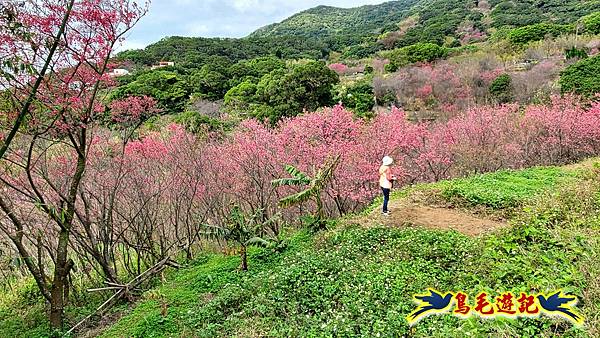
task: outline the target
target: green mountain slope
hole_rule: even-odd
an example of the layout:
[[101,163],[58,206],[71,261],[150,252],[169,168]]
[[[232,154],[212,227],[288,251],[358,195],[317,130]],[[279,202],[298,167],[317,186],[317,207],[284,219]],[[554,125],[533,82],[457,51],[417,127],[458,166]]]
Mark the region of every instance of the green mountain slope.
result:
[[394,28],[396,24],[406,17],[412,7],[423,0],[403,0],[383,3],[379,5],[368,5],[355,8],[339,8],[327,6],[319,6],[296,14],[280,23],[272,24],[259,29],[251,34],[250,37],[287,36],[289,35],[311,37],[323,37],[335,35],[357,35],[378,34],[384,30]]
[[399,41],[400,46],[420,42],[432,42],[443,43],[445,37],[458,37],[461,29],[472,27],[484,32],[505,26],[517,27],[544,22],[549,22],[565,24],[574,22],[584,15],[600,10],[600,0],[526,0],[522,1],[504,0],[402,0],[348,9],[321,6],[301,12],[279,23],[266,26],[252,33],[250,37],[294,36],[317,37],[324,38],[336,35],[353,35],[368,36],[397,30],[404,19],[413,15],[418,21],[407,30],[403,32],[404,38]]
[[148,65],[161,60],[170,60],[178,64],[198,67],[211,62],[211,57],[222,56],[233,62],[268,55],[276,55],[285,59],[308,58],[318,59],[327,57],[331,51],[343,52],[345,57],[352,58],[368,57],[380,50],[406,46],[420,42],[433,42],[440,45],[458,41],[468,35],[489,36],[496,30],[503,27],[517,27],[539,23],[549,23],[572,24],[587,14],[600,11],[600,0],[527,0],[523,1],[501,0],[400,0],[348,9],[325,6],[316,7],[299,13],[281,22],[261,28],[245,38],[237,39],[168,37],[149,46],[143,50],[127,51],[118,55],[123,59]]

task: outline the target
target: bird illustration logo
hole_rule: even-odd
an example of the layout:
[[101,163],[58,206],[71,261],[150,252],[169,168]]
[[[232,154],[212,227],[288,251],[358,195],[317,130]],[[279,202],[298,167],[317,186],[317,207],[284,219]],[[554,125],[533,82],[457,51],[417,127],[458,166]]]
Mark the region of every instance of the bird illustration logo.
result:
[[565,295],[562,291],[559,291],[547,297],[542,294],[538,294],[537,298],[541,307],[544,309],[547,314],[560,316],[577,324],[583,324],[583,316],[577,313],[573,308],[577,302],[577,298],[574,296]]
[[536,318],[543,314],[563,318],[577,326],[583,325],[585,317],[576,311],[577,297],[571,294],[566,294],[561,290],[551,293],[529,294],[522,292],[518,298],[511,292],[503,293],[489,301],[489,295],[485,292],[480,292],[476,298],[478,304],[468,303],[468,293],[462,292],[449,292],[445,293],[429,288],[425,294],[418,294],[413,297],[418,307],[406,317],[408,324],[412,326],[427,316],[445,314],[451,312],[450,307],[455,304],[455,310],[451,313],[463,319],[469,318],[473,314],[483,318],[496,318],[500,317],[517,318],[521,317]]
[[415,295],[414,298],[419,305],[416,310],[407,316],[407,320],[411,326],[413,325],[423,318],[429,315],[443,313],[448,311],[451,305],[453,297],[453,293],[448,293],[444,294],[433,289],[428,289],[429,294]]

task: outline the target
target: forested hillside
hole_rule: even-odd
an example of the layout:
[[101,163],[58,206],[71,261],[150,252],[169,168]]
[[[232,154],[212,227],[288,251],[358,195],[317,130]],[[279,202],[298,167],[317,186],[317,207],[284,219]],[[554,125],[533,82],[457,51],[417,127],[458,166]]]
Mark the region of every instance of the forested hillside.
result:
[[[482,102],[531,102],[536,95],[548,95],[560,92],[555,84],[559,72],[583,56],[572,53],[596,54],[597,48],[593,35],[597,34],[599,17],[592,13],[600,8],[598,1],[538,1],[516,2],[504,1],[424,0],[418,1],[394,1],[377,5],[346,9],[321,6],[299,13],[284,21],[261,29],[244,39],[221,39],[168,37],[143,49],[119,53],[117,61],[134,73],[118,79],[120,87],[111,95],[112,99],[136,94],[151,95],[166,113],[181,114],[177,120],[195,128],[206,124],[212,129],[224,127],[221,122],[213,119],[224,114],[237,118],[252,117],[269,120],[274,124],[283,117],[340,102],[364,116],[370,115],[378,107],[396,105],[411,111],[442,113]],[[148,67],[160,61],[172,61],[176,66],[155,70]],[[580,86],[562,81],[561,86],[580,93]],[[209,108],[208,116],[194,117],[196,110]],[[495,79],[505,80],[504,90],[500,82],[490,89]],[[311,60],[324,62],[329,68],[316,66]],[[562,57],[567,49],[573,49],[565,61]],[[443,81],[455,84],[452,88],[443,86]],[[423,67],[423,62],[430,63],[431,68]]]
[[461,40],[479,41],[492,35],[499,30],[541,23],[572,24],[585,15],[600,10],[600,1],[596,0],[548,0],[509,1],[493,0],[404,0],[347,9],[325,6],[320,6],[297,14],[283,21],[259,29],[243,39],[222,39],[173,37],[164,39],[142,50],[121,53],[122,58],[147,65],[165,59],[181,63],[204,64],[209,56],[225,56],[232,61],[270,55],[275,55],[288,59],[304,57],[327,59],[331,51],[341,52],[350,57],[366,57],[380,50],[411,45],[420,42],[433,42],[440,45],[457,46]]
[[380,33],[387,30],[393,30],[399,22],[410,14],[414,6],[423,0],[404,0],[387,2],[379,5],[370,5],[354,8],[339,8],[327,6],[320,6],[298,13],[282,22],[273,24],[259,29],[251,34],[250,37],[289,36],[298,36],[323,38],[331,36],[350,35],[366,36]]
[[309,39],[302,37],[287,36],[285,37],[259,38],[238,39],[214,38],[167,37],[141,50],[126,51],[119,54],[120,59],[131,61],[141,65],[150,65],[162,60],[170,60],[184,66],[198,68],[207,63],[213,58],[218,56],[225,57],[231,62],[250,59],[262,56],[274,55],[287,59],[294,59],[305,58],[320,59],[326,56],[327,43],[319,39]]

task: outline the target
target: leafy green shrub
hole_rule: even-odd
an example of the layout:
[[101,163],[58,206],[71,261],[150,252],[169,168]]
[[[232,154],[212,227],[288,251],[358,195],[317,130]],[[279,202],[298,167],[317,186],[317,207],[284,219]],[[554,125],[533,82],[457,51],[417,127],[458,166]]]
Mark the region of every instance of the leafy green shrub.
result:
[[357,115],[361,117],[371,117],[371,111],[375,103],[373,87],[370,82],[365,81],[361,81],[352,84],[349,86],[342,86],[340,87],[335,99],[339,102],[341,101],[345,107],[350,109]]
[[563,93],[571,92],[586,96],[592,96],[600,91],[600,65],[600,56],[596,56],[582,60],[566,68],[560,75],[559,83]]
[[230,111],[234,112],[238,114],[243,115],[248,112],[249,109],[251,109],[251,103],[257,101],[255,96],[257,89],[257,85],[249,79],[244,81],[232,88],[225,94],[224,101],[224,106]]
[[116,99],[120,99],[130,95],[135,96],[139,96],[146,95],[152,97],[158,101],[159,107],[170,113],[177,113],[183,111],[188,100],[191,90],[188,84],[180,74],[171,71],[158,70],[144,73],[131,82],[114,90],[110,95],[111,100]]
[[493,31],[488,40],[490,42],[496,43],[504,40],[508,40],[508,35],[510,34],[513,29],[505,26],[506,27],[501,27]]
[[481,50],[481,47],[477,45],[471,44],[455,47],[449,49],[449,56],[457,56],[465,54],[470,54],[475,53]]
[[225,94],[225,105],[231,111],[240,115],[249,115],[260,120],[266,120],[275,125],[283,117],[296,116],[304,110],[313,111],[320,107],[326,106],[333,103],[332,89],[335,84],[339,83],[339,76],[322,62],[312,61],[303,64],[297,64],[284,69],[276,69],[265,75],[256,83],[250,78],[231,89]]
[[569,59],[573,59],[575,58],[580,59],[584,59],[588,57],[587,53],[584,49],[580,49],[574,46],[570,48],[565,50],[565,58],[569,60]]
[[542,40],[547,36],[557,37],[558,36],[572,31],[573,27],[569,25],[561,25],[546,23],[539,23],[541,24],[536,24],[522,27],[514,29],[509,32],[507,36],[510,42],[514,44],[521,45],[534,41]]
[[390,61],[390,66],[386,66],[386,69],[398,69],[398,68],[412,63],[421,62],[429,62],[447,57],[449,50],[434,43],[418,43],[416,44],[397,49],[386,54]]
[[381,106],[390,106],[396,104],[397,98],[395,93],[391,91],[387,91],[382,97],[377,97],[376,100],[377,104]]
[[399,66],[395,63],[389,63],[384,66],[384,70],[389,73],[396,72],[399,68]]
[[497,102],[502,103],[506,103],[512,101],[513,95],[512,78],[507,74],[502,74],[495,78],[490,85],[489,90],[491,95]]
[[189,131],[193,133],[197,133],[209,131],[228,131],[233,128],[233,124],[205,115],[192,111],[188,111],[175,115],[174,120],[177,123],[182,125]]
[[424,61],[429,62],[442,58],[446,57],[448,53],[447,49],[432,43],[420,43],[418,44],[412,45],[401,49],[406,58],[409,63],[422,62]]
[[582,18],[586,31],[587,32],[593,34],[600,34],[600,12],[596,12]]

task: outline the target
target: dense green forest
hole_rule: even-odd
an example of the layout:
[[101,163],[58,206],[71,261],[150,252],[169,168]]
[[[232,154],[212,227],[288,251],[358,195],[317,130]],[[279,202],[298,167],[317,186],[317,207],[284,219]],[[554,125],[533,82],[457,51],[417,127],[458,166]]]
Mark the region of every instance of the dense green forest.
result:
[[299,37],[252,38],[244,39],[210,38],[167,37],[156,43],[150,45],[143,50],[134,50],[122,52],[117,56],[121,59],[132,61],[141,65],[150,65],[162,60],[170,60],[187,67],[199,67],[204,64],[210,62],[212,58],[219,56],[225,57],[232,62],[264,56],[272,55],[287,59],[308,58],[320,59],[327,55],[327,44],[319,39],[310,39]]
[[404,0],[388,2],[378,5],[369,5],[350,9],[325,6],[316,7],[299,13],[287,19],[281,23],[276,23],[259,29],[251,34],[250,37],[298,36],[318,38],[345,35],[368,35],[379,34],[384,31],[395,29],[397,23],[408,16],[412,9],[421,0]]
[[[421,42],[432,42],[441,45],[461,39],[465,33],[460,26],[465,25],[465,30],[494,31],[505,27],[512,28],[541,23],[570,24],[591,13],[600,10],[600,0],[544,1],[540,0],[518,1],[434,0],[404,0],[350,9],[321,6],[299,13],[281,22],[257,30],[246,38],[236,39],[169,37],[149,46],[143,50],[122,52],[121,58],[148,65],[166,59],[183,64],[203,65],[212,55],[225,56],[233,62],[263,56],[274,55],[287,59],[307,58],[326,59],[331,51],[344,52],[347,57],[366,57],[379,50],[405,46]],[[391,44],[382,42],[386,35],[401,30],[403,21],[408,18],[417,18]]]

